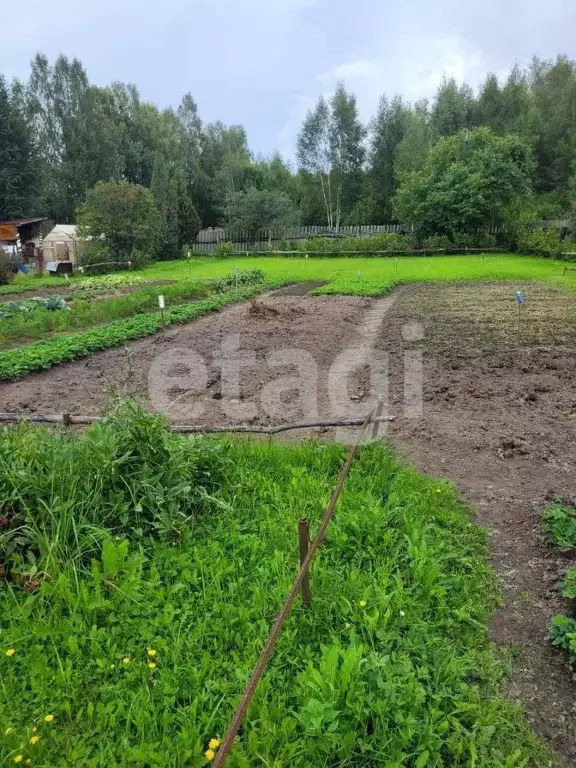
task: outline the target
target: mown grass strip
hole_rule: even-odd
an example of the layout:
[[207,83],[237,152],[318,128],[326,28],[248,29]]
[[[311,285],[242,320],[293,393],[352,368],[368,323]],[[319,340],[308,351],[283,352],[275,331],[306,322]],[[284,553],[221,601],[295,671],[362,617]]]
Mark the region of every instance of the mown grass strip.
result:
[[217,311],[226,305],[247,299],[263,289],[261,284],[223,293],[194,303],[178,305],[166,310],[162,319],[159,313],[145,314],[116,321],[95,329],[67,335],[60,335],[19,348],[0,351],[0,380],[16,380],[30,372],[46,369],[56,365],[89,355],[97,351],[118,346],[127,341],[151,335],[170,325],[187,322],[209,312]]

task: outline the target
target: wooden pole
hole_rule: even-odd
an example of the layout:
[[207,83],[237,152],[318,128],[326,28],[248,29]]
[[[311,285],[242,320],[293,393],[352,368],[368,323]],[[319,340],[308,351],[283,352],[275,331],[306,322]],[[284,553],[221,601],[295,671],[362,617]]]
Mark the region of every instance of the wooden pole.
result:
[[378,435],[381,414],[383,409],[383,398],[379,397],[374,417],[372,429],[372,433],[371,435],[372,439],[376,439]]
[[[309,521],[305,517],[298,520],[299,532],[299,546],[300,566],[302,567],[306,559],[308,553],[309,535]],[[309,572],[307,571],[303,579],[301,589],[302,599],[305,605],[309,607],[311,600],[311,596]]]

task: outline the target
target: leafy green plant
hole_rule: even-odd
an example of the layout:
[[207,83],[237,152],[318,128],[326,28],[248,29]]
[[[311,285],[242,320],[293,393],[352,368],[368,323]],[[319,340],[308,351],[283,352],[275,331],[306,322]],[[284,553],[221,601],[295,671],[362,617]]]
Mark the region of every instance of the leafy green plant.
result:
[[567,653],[569,662],[572,666],[576,667],[576,619],[567,617],[563,615],[556,615],[552,620],[549,632],[549,637],[554,645]]
[[230,258],[234,255],[235,247],[232,242],[224,242],[218,244],[214,252],[214,254],[217,259],[221,259]]
[[242,286],[251,285],[255,285],[264,281],[265,275],[263,271],[258,269],[248,270],[241,271],[237,266],[234,272],[223,277],[213,281],[212,285],[215,292],[224,292]]
[[[4,737],[0,745],[0,761],[11,762],[16,751],[37,765],[150,766],[206,766],[209,740],[221,738],[298,566],[297,521],[304,514],[315,531],[346,454],[337,444],[289,444],[176,437],[157,420],[130,407],[80,437],[22,427],[0,433],[0,493],[28,520],[22,531],[31,538],[20,570],[14,564],[3,607],[0,713]],[[486,640],[486,626],[497,599],[484,531],[472,524],[454,490],[399,464],[386,446],[374,444],[361,447],[321,552],[312,569],[312,605],[307,609],[297,601],[285,626],[228,762],[232,768],[260,765],[307,766],[437,766],[505,768],[547,764],[547,757],[517,707],[498,694],[503,667]]]
[[64,436],[56,438],[46,430],[37,430],[27,425],[0,431],[0,496],[2,525],[0,529],[0,561],[8,574],[14,571],[29,580],[51,573],[56,562],[74,562],[78,567],[98,549],[98,542],[109,536],[130,535],[132,542],[158,535],[176,536],[193,514],[200,514],[208,505],[209,492],[216,488],[221,471],[218,446],[186,440],[168,431],[161,416],[148,414],[133,402],[128,401],[114,408],[103,423],[90,428],[81,440]]
[[562,251],[566,250],[566,244],[560,239],[558,231],[556,228],[541,229],[539,226],[532,229],[525,227],[518,233],[516,243],[517,250],[523,253],[534,253],[539,255],[553,258],[558,256]]
[[552,545],[565,549],[576,547],[576,506],[572,503],[567,503],[558,496],[552,504],[546,508],[542,514],[541,520],[543,529]]
[[568,568],[562,581],[559,585],[560,593],[566,598],[576,600],[576,568]]

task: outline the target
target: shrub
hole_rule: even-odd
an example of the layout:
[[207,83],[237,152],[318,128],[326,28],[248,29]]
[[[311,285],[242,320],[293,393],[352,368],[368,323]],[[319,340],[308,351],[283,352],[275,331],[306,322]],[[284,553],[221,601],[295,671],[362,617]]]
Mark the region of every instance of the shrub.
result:
[[434,235],[426,238],[422,240],[421,245],[424,249],[446,249],[451,248],[453,244],[448,236],[444,235]]
[[151,257],[156,251],[162,232],[162,219],[153,194],[148,188],[124,180],[100,182],[87,191],[84,204],[80,206],[77,213],[78,227],[78,235],[88,245],[92,242],[101,243],[109,248],[111,256],[107,261],[133,262],[141,266],[146,260],[142,254]]
[[258,269],[242,271],[238,267],[234,272],[221,278],[217,279],[212,282],[212,286],[215,292],[220,293],[242,286],[259,284],[264,280],[265,276],[264,272]]
[[518,232],[516,240],[516,249],[522,253],[526,253],[555,258],[566,248],[564,242],[560,239],[558,231],[554,228],[542,229],[538,228],[534,229],[529,229],[524,227]]
[[220,259],[229,258],[234,255],[235,247],[232,242],[225,242],[223,243],[219,243],[214,252],[215,257]]
[[496,238],[491,234],[479,232],[475,233],[454,232],[452,236],[452,248],[468,247],[471,248],[492,248],[496,246]]
[[576,547],[576,507],[573,502],[569,504],[564,503],[562,499],[558,497],[553,504],[548,507],[542,514],[542,527],[552,545],[565,549]]
[[406,235],[391,233],[376,233],[367,237],[349,236],[342,238],[333,238],[318,236],[300,242],[299,250],[306,252],[318,252],[345,256],[348,253],[377,251],[402,252],[411,248],[411,238]]

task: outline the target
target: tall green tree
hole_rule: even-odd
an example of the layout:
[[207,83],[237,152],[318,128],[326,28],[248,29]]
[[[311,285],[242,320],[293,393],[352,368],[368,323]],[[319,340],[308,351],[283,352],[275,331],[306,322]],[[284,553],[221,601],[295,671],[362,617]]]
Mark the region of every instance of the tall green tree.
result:
[[537,136],[535,144],[535,150],[537,162],[536,189],[541,192],[549,192],[555,189],[566,191],[576,163],[576,63],[563,56],[559,56],[554,63],[534,59],[531,70],[532,88],[537,125]]
[[38,212],[34,210],[36,199],[37,169],[36,155],[30,127],[11,97],[5,79],[0,75],[0,218],[17,218]]
[[463,129],[471,127],[474,121],[474,94],[468,85],[464,84],[460,86],[454,78],[445,78],[439,87],[431,114],[431,124],[432,132],[435,138],[452,135]]
[[157,206],[154,196],[150,190],[125,180],[100,182],[86,192],[85,201],[79,208],[77,213],[78,233],[80,238],[87,241],[86,250],[92,245],[99,249],[106,249],[107,253],[106,258],[116,262],[135,261],[139,266],[155,256],[162,236],[162,218]]
[[78,113],[83,96],[88,86],[88,78],[80,61],[60,55],[52,66],[45,55],[37,54],[31,62],[31,73],[24,90],[25,110],[34,128],[36,145],[39,153],[39,176],[38,183],[44,203],[44,211],[50,218],[62,222],[74,221],[73,201],[68,194],[65,155],[70,138],[71,122]]
[[189,196],[184,171],[179,165],[167,163],[164,155],[158,154],[155,163],[152,177],[151,190],[155,198],[162,221],[162,231],[158,247],[159,258],[169,259],[181,257],[183,247],[192,243],[196,237],[200,228],[200,219]]
[[294,203],[286,193],[276,190],[259,190],[252,188],[245,191],[233,192],[229,194],[227,202],[227,226],[231,229],[246,231],[250,233],[256,233],[261,230],[290,227],[299,223],[300,217],[299,212]]
[[369,157],[368,188],[369,197],[374,211],[371,218],[380,222],[389,221],[392,217],[392,199],[398,184],[397,156],[398,148],[406,134],[410,119],[410,109],[397,94],[391,101],[384,96],[380,101],[377,114],[370,126],[371,142]]
[[395,160],[395,170],[397,181],[405,173],[419,169],[423,164],[427,154],[432,145],[432,137],[427,102],[421,102],[416,104],[406,117],[406,124],[403,137],[396,149]]
[[394,202],[396,212],[401,221],[413,226],[418,235],[445,234],[452,237],[460,232],[472,233],[479,228],[503,224],[508,208],[530,197],[533,161],[531,148],[527,141],[515,135],[496,136],[490,129],[483,127],[440,139],[430,151],[422,169],[405,175]]
[[338,229],[343,215],[352,209],[359,199],[361,194],[362,168],[365,156],[364,138],[365,130],[358,117],[356,98],[345,90],[341,83],[329,102],[321,96],[316,107],[308,113],[298,138],[297,153],[299,166],[304,173],[304,179],[316,179],[320,188],[326,214],[327,227]]

